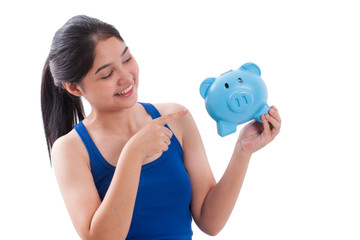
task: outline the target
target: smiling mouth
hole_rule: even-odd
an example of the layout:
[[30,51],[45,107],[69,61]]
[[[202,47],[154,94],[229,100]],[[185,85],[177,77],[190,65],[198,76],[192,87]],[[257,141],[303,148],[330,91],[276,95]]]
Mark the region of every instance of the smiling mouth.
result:
[[130,92],[133,88],[134,87],[132,83],[129,87],[120,92],[115,94],[115,96],[121,96],[125,95]]

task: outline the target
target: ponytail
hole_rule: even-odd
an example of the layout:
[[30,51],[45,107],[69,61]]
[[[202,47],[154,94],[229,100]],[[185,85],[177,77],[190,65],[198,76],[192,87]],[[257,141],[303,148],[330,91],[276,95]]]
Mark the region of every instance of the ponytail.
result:
[[76,84],[80,84],[82,80],[92,67],[95,56],[95,49],[98,41],[107,39],[111,37],[115,37],[123,41],[118,31],[113,26],[94,18],[83,15],[79,15],[68,20],[55,34],[52,43],[48,59],[47,59],[43,69],[41,89],[41,107],[46,139],[49,155],[54,142],[60,137],[71,131],[78,122],[84,119],[84,115],[83,105],[80,97],[73,96],[68,91],[64,89],[62,84],[66,82]]
[[60,137],[66,134],[71,131],[78,122],[84,119],[84,111],[82,101],[80,97],[74,96],[69,93],[61,86],[55,86],[53,77],[50,70],[50,62],[48,58],[43,69],[41,89],[41,107],[44,127],[46,139],[49,155],[51,158],[51,149],[55,141]]

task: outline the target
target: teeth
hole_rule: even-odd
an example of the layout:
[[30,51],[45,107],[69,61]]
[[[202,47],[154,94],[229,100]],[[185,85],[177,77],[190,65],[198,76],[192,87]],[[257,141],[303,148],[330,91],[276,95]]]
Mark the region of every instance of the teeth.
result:
[[133,85],[130,85],[128,88],[117,94],[118,95],[123,95],[129,92],[133,87]]

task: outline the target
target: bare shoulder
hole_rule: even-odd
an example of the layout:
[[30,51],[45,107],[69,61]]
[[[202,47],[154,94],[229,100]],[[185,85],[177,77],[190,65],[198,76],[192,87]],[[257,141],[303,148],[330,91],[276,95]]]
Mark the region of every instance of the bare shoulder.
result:
[[[192,117],[190,112],[184,116],[168,123],[168,125],[178,139],[182,146],[184,147],[184,140],[188,134],[188,132],[193,130],[195,126],[195,123],[193,117]],[[158,110],[162,116],[164,116],[168,114],[174,113],[187,109],[187,108],[180,104],[176,103],[158,103],[160,104],[155,104],[155,106]]]
[[[180,104],[176,103],[158,103],[160,104],[155,104],[155,106],[158,110],[160,112],[161,116],[164,116],[173,113],[179,112],[183,110],[188,110],[187,108]],[[176,125],[173,127],[184,127],[188,121],[191,121],[192,119],[190,112],[184,116],[179,118],[172,121],[168,124],[170,127],[174,125]]]
[[57,139],[53,145],[51,152],[51,157],[54,168],[59,164],[71,164],[86,163],[88,158],[87,151],[79,136],[74,129],[67,134]]
[[154,104],[154,105],[158,110],[162,116],[172,113],[180,111],[186,109],[183,105],[176,103],[157,103],[159,104]]

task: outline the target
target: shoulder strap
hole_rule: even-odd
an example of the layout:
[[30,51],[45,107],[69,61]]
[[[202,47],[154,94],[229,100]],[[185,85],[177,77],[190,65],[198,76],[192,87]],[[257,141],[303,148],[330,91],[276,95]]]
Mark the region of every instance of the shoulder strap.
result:
[[153,119],[155,119],[161,116],[161,114],[159,112],[152,104],[148,103],[139,102],[145,109],[150,115]]
[[98,166],[98,162],[99,162],[104,166],[109,169],[113,171],[116,170],[114,169],[116,168],[106,161],[95,144],[86,128],[81,120],[75,127],[74,127],[84,144],[88,152],[90,160],[90,163],[92,171]]
[[86,148],[89,154],[90,159],[91,157],[91,155],[94,154],[93,149],[94,145],[96,147],[94,143],[86,129],[82,121],[81,121],[74,127],[76,131],[80,137]]

